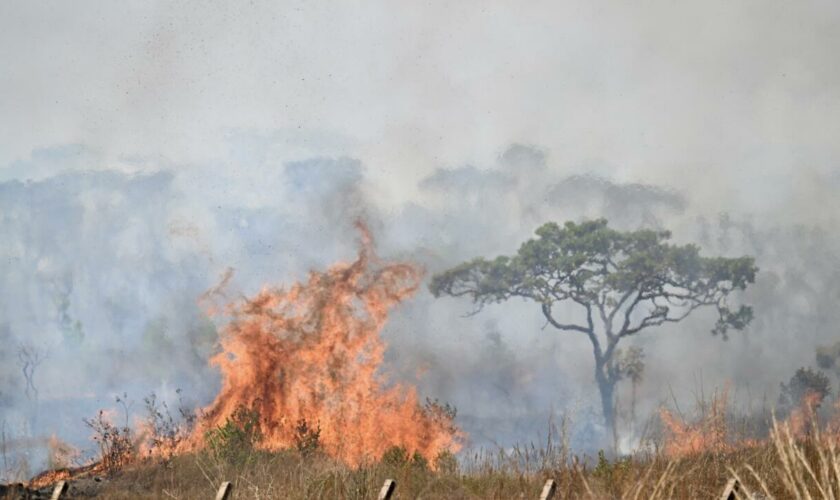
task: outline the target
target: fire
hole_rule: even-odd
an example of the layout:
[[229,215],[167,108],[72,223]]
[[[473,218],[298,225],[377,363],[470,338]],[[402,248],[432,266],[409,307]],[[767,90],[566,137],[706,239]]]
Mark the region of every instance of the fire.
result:
[[713,398],[708,412],[695,423],[689,424],[674,416],[671,412],[664,408],[660,410],[660,417],[666,429],[666,434],[663,446],[664,455],[675,458],[706,452],[724,452],[732,449],[732,445],[727,441],[727,431],[726,414],[728,389],[724,389],[723,393]]
[[387,386],[379,373],[385,349],[380,333],[387,320],[389,310],[413,294],[420,284],[423,271],[407,263],[381,263],[375,255],[370,234],[359,224],[363,240],[359,256],[354,262],[336,264],[324,272],[311,272],[307,281],[288,288],[265,288],[253,297],[228,305],[226,312],[230,319],[224,328],[221,340],[222,351],[209,361],[222,371],[222,388],[214,401],[204,410],[200,421],[185,445],[193,449],[203,447],[206,431],[221,426],[240,408],[247,408],[259,415],[260,446],[271,451],[294,445],[295,428],[301,421],[320,428],[320,444],[327,453],[352,465],[380,458],[389,447],[399,446],[433,460],[443,450],[458,451],[462,435],[453,425],[451,417],[437,407],[425,408],[420,405],[415,388],[402,385]]
[[61,440],[54,434],[48,440],[48,452],[49,450],[48,461],[51,469],[68,468],[77,464],[81,458],[81,452],[71,445]]
[[34,489],[38,489],[55,484],[59,481],[68,480],[77,476],[73,474],[72,470],[65,468],[60,469],[51,469],[35,476],[27,484],[28,488]]
[[[398,446],[410,454],[418,453],[432,462],[443,451],[457,452],[465,435],[455,426],[448,407],[435,404],[420,405],[415,387],[387,384],[379,372],[386,347],[380,335],[391,309],[412,295],[420,285],[422,271],[409,263],[383,263],[374,255],[372,239],[364,226],[359,224],[363,242],[358,258],[350,263],[339,263],[323,272],[311,272],[307,281],[288,288],[265,288],[255,296],[222,307],[229,320],[221,333],[221,352],[209,360],[222,373],[222,388],[212,403],[200,412],[200,418],[181,427],[159,414],[160,419],[135,422],[135,430],[116,425],[113,410],[101,410],[95,418],[86,421],[100,447],[100,458],[84,466],[71,467],[79,458],[77,451],[55,438],[50,439],[52,469],[33,477],[27,486],[36,489],[62,480],[109,473],[147,456],[159,459],[204,448],[207,432],[220,427],[244,410],[258,416],[259,446],[272,451],[299,445],[302,431],[310,441],[316,428],[319,446],[328,454],[353,466],[379,459],[390,448]],[[228,270],[222,284],[201,297],[223,296],[221,289],[232,275]],[[156,399],[149,399],[146,404],[157,414]]]
[[[700,453],[713,452],[727,452],[739,449],[759,447],[769,442],[765,440],[752,438],[737,438],[730,433],[726,418],[728,387],[711,401],[710,410],[694,423],[687,423],[675,416],[668,409],[660,408],[660,418],[667,432],[663,443],[663,450],[666,456],[677,458]],[[836,404],[834,417],[821,432],[817,416],[817,410],[825,396],[810,390],[800,400],[798,404],[781,424],[796,439],[804,439],[815,431],[836,442],[840,442],[840,403]]]
[[817,410],[821,403],[824,396],[816,391],[808,391],[801,399],[798,406],[792,410],[787,420],[787,424],[793,437],[801,438],[807,435],[817,423]]
[[103,475],[107,471],[101,460],[87,465],[78,467],[55,469],[45,471],[37,475],[28,481],[26,485],[29,489],[40,489],[54,484],[62,480],[67,480],[78,479],[84,477]]

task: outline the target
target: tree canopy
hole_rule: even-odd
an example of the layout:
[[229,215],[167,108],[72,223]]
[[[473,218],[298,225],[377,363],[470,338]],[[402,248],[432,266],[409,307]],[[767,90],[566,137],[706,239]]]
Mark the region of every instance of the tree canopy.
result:
[[[526,241],[513,257],[501,256],[491,260],[477,258],[433,277],[430,288],[434,296],[448,295],[470,297],[476,305],[476,312],[488,303],[501,302],[513,297],[530,299],[541,304],[545,317],[555,328],[589,333],[595,331],[594,316],[601,317],[606,333],[620,337],[629,336],[646,328],[684,319],[691,311],[703,306],[715,306],[719,315],[712,333],[725,335],[729,328],[742,329],[752,318],[752,308],[744,304],[733,310],[727,301],[732,291],[744,289],[754,281],[757,270],[752,257],[729,258],[719,257],[702,257],[698,246],[691,244],[681,246],[667,243],[671,235],[668,231],[642,230],[623,232],[610,228],[604,218],[580,223],[568,222],[562,227],[550,221],[536,230],[537,238]],[[552,303],[570,301],[583,307],[586,314],[586,324],[564,323],[552,314]]]

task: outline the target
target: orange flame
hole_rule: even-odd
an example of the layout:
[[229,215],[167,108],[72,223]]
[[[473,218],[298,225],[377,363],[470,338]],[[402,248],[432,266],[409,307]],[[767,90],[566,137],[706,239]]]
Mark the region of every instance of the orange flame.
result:
[[54,434],[48,440],[48,462],[51,469],[68,468],[78,464],[81,458],[81,452],[71,445],[61,440]]
[[247,407],[258,412],[262,448],[273,450],[291,447],[294,442],[295,425],[302,420],[321,429],[320,442],[326,452],[352,465],[380,458],[389,447],[399,446],[433,460],[443,450],[458,451],[462,435],[453,425],[451,417],[435,409],[424,409],[419,403],[415,388],[398,385],[388,387],[378,373],[386,346],[379,334],[386,322],[389,310],[414,293],[420,284],[421,269],[406,263],[380,263],[373,252],[372,240],[366,228],[359,224],[363,239],[359,256],[354,262],[336,264],[324,272],[311,272],[306,283],[298,283],[288,289],[266,288],[253,297],[228,306],[229,321],[222,333],[222,352],[210,359],[211,363],[221,369],[223,386],[212,404],[204,410],[201,420],[185,445],[191,448],[202,447],[206,430],[221,426],[238,408]]
[[79,467],[55,469],[48,470],[38,474],[26,483],[27,488],[32,489],[41,489],[54,484],[62,480],[67,480],[78,479],[84,477],[101,475],[106,472],[106,469],[100,460],[91,464]]
[[726,414],[728,391],[727,387],[722,394],[713,397],[709,410],[696,423],[687,423],[676,417],[668,410],[664,408],[660,409],[660,418],[666,429],[666,435],[663,444],[663,450],[666,456],[676,458],[707,452],[724,452],[732,449],[732,445],[727,441],[727,431]]
[[787,421],[790,430],[792,435],[798,438],[805,437],[812,429],[814,425],[817,425],[817,416],[816,412],[821,403],[824,396],[815,391],[808,391],[801,399],[798,406],[791,411]]
[[[660,408],[660,418],[666,430],[665,438],[663,442],[663,450],[666,456],[677,458],[705,452],[726,452],[740,449],[756,447],[767,444],[766,440],[751,438],[738,439],[730,434],[726,419],[728,386],[720,396],[716,396],[712,399],[710,410],[693,423],[687,423],[675,416],[668,409]],[[819,431],[816,410],[820,405],[824,396],[814,391],[809,391],[800,400],[798,406],[791,411],[784,423],[796,439],[803,439],[813,431]],[[830,437],[840,438],[840,402],[835,408],[835,420],[827,425],[822,433]]]

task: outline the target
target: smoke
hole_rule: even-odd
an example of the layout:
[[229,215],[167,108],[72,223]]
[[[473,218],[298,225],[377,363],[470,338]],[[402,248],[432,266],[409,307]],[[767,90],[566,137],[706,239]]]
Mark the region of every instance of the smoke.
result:
[[[640,391],[639,413],[650,412],[669,393],[688,395],[701,383],[710,388],[730,380],[753,401],[774,397],[779,384],[798,366],[812,363],[816,345],[831,340],[837,320],[839,242],[829,225],[784,225],[754,216],[708,213],[671,188],[637,183],[622,183],[592,175],[563,175],[543,149],[513,144],[492,165],[440,168],[419,182],[420,197],[395,208],[376,204],[363,163],[349,158],[298,160],[228,184],[227,192],[242,192],[236,182],[247,183],[249,196],[240,199],[207,189],[206,180],[194,177],[196,170],[126,173],[100,167],[58,174],[31,181],[8,181],[0,185],[4,245],[2,297],[4,360],[2,395],[4,418],[35,434],[57,433],[83,440],[81,417],[110,402],[112,395],[128,391],[138,399],[152,390],[170,399],[178,388],[202,405],[218,390],[219,376],[206,362],[218,350],[216,327],[200,308],[196,299],[225,275],[234,294],[254,293],[264,285],[288,283],[354,254],[358,239],[351,223],[361,216],[372,222],[382,255],[416,262],[430,275],[471,257],[513,253],[542,221],[604,216],[621,228],[660,227],[673,229],[679,242],[697,241],[708,254],[755,255],[762,272],[747,299],[755,305],[755,324],[726,343],[709,335],[710,319],[701,313],[674,327],[643,333],[632,341],[647,351],[648,370]],[[418,384],[420,394],[454,403],[474,447],[541,439],[551,420],[568,413],[579,420],[573,441],[584,449],[596,441],[595,395],[587,339],[547,328],[532,304],[513,302],[487,308],[477,316],[467,316],[471,305],[455,299],[435,299],[423,288],[396,311],[384,328],[388,380]],[[40,349],[47,360],[34,371],[39,402],[28,401],[15,348],[26,345]],[[59,407],[64,418],[49,417]]]
[[321,444],[329,454],[353,465],[381,457],[391,447],[400,446],[433,460],[443,451],[456,452],[459,448],[459,433],[453,427],[445,405],[420,405],[414,387],[397,384],[384,387],[378,373],[385,347],[379,333],[391,309],[414,294],[421,282],[422,271],[409,263],[382,263],[376,256],[369,231],[359,222],[362,249],[355,262],[335,264],[325,272],[312,271],[307,281],[284,288],[265,288],[258,295],[225,308],[232,317],[221,337],[222,352],[214,355],[210,362],[220,369],[223,377],[222,390],[202,413],[202,417],[191,438],[193,446],[204,445],[206,432],[223,425],[240,408],[253,408],[259,414],[260,446],[275,450],[289,448],[295,444],[297,426],[303,421],[317,427]]
[[[11,76],[1,80],[0,131],[0,418],[12,433],[70,438],[83,443],[87,433],[80,421],[125,391],[137,400],[151,390],[170,400],[178,387],[197,405],[206,405],[219,388],[219,374],[205,362],[218,351],[217,325],[207,318],[196,299],[227,276],[230,296],[252,296],[265,285],[289,284],[357,254],[356,218],[368,221],[384,258],[410,261],[424,267],[428,276],[472,257],[511,254],[541,223],[606,216],[616,228],[670,228],[679,243],[697,242],[706,254],[755,255],[761,273],[745,299],[755,305],[755,323],[726,342],[709,336],[710,316],[702,314],[631,339],[646,351],[647,373],[639,389],[639,414],[649,413],[671,393],[687,405],[695,394],[731,379],[733,397],[751,405],[770,400],[798,366],[813,364],[815,346],[836,341],[840,298],[838,132],[837,6],[818,2],[794,6],[778,2],[706,3],[690,6],[656,2],[632,9],[601,2],[536,3],[524,8],[487,2],[405,8],[373,3],[363,8],[254,2],[248,6],[98,6],[94,17],[80,3],[44,11],[27,3],[9,2],[0,18],[0,60]],[[414,382],[421,394],[457,405],[459,420],[476,446],[543,438],[550,418],[568,412],[576,423],[575,445],[589,447],[597,430],[588,340],[546,327],[532,304],[512,301],[466,317],[471,305],[455,299],[434,300],[422,285],[417,295],[398,307],[385,326],[385,374],[392,382]],[[32,376],[38,397],[27,396],[19,347],[31,346],[44,357]]]

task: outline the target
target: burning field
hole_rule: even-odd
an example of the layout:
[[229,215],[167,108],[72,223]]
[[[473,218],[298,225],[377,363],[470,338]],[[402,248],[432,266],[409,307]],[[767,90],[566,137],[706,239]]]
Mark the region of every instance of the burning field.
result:
[[384,478],[396,478],[403,496],[430,498],[504,498],[533,495],[545,478],[554,479],[568,498],[695,498],[715,496],[728,480],[737,479],[743,498],[802,497],[817,491],[826,499],[840,493],[840,421],[838,409],[823,403],[829,394],[827,378],[817,372],[801,369],[784,388],[778,421],[773,410],[744,417],[730,410],[729,388],[698,404],[692,416],[663,407],[649,422],[636,450],[622,456],[616,448],[596,456],[576,455],[570,447],[566,418],[560,430],[550,425],[546,443],[458,454],[468,437],[456,424],[454,407],[427,399],[423,402],[414,386],[389,381],[383,371],[384,342],[381,335],[390,311],[418,291],[424,273],[416,265],[383,261],[377,257],[369,230],[358,223],[361,242],[356,260],[337,263],[323,271],[311,271],[305,281],[286,287],[265,287],[253,296],[230,301],[226,289],[230,274],[199,301],[221,325],[218,350],[208,361],[221,374],[221,389],[209,405],[198,409],[181,407],[174,417],[168,405],[152,395],[145,399],[146,417],[129,421],[127,396],[117,397],[115,408],[104,409],[86,422],[99,449],[95,458],[80,465],[81,453],[54,435],[48,441],[50,467],[22,485],[3,487],[9,498],[39,497],[58,481],[71,481],[71,495],[113,498],[203,498],[223,481],[234,480],[237,498],[372,498]]
[[[737,480],[745,498],[800,497],[819,491],[823,498],[840,497],[840,411],[832,402],[829,377],[819,370],[801,367],[782,388],[777,404],[744,414],[732,409],[728,387],[707,401],[700,398],[692,414],[662,405],[640,428],[636,424],[635,396],[646,372],[642,347],[618,348],[620,340],[668,321],[680,322],[697,308],[708,307],[718,314],[714,334],[746,328],[752,318],[752,308],[729,300],[756,280],[753,258],[705,258],[696,246],[672,246],[668,231],[616,231],[602,219],[582,223],[546,224],[512,256],[468,261],[428,279],[432,295],[472,299],[474,316],[487,305],[517,297],[536,303],[551,327],[581,334],[593,344],[596,387],[602,403],[601,415],[582,423],[604,426],[590,434],[595,453],[573,449],[566,415],[559,430],[550,422],[545,443],[465,449],[470,437],[456,423],[457,410],[449,403],[422,397],[418,389],[387,372],[382,332],[395,308],[413,297],[424,283],[423,268],[412,263],[385,261],[377,256],[371,235],[364,223],[355,224],[360,238],[356,259],[309,272],[305,280],[283,287],[264,286],[256,294],[230,299],[231,272],[197,301],[218,327],[218,342],[207,363],[220,378],[220,389],[200,407],[160,400],[154,393],[145,398],[143,417],[131,409],[134,403],[125,393],[85,422],[98,449],[91,459],[54,435],[47,441],[48,467],[8,494],[37,497],[58,481],[71,481],[71,495],[113,498],[201,498],[227,480],[236,484],[234,498],[370,498],[386,477],[398,480],[401,496],[431,498],[507,498],[531,495],[543,480],[552,478],[568,498],[695,498],[715,496],[727,481]],[[562,323],[555,303],[567,300],[602,311],[599,319],[590,314],[584,324]],[[819,365],[830,368],[840,359],[840,346],[820,348]],[[24,374],[32,374],[39,358],[23,349]],[[621,406],[621,381],[631,381],[630,405]],[[630,445],[618,443],[620,436],[635,439]],[[26,387],[37,396],[35,383]]]
[[[208,361],[221,371],[222,389],[210,405],[194,412],[181,410],[181,420],[174,420],[166,407],[159,407],[154,399],[146,401],[150,418],[136,422],[135,427],[116,425],[116,411],[104,410],[88,423],[101,450],[100,459],[84,467],[64,468],[39,474],[28,485],[39,489],[56,481],[99,475],[120,470],[146,460],[171,459],[175,456],[241,445],[268,452],[310,446],[341,464],[352,467],[378,462],[388,450],[397,450],[432,463],[440,456],[458,452],[465,436],[455,425],[451,407],[432,401],[421,402],[414,387],[386,382],[381,370],[385,345],[380,335],[390,310],[417,291],[423,272],[411,264],[382,262],[376,255],[368,229],[360,222],[361,248],[355,262],[339,263],[322,272],[311,271],[307,281],[284,288],[266,287],[254,296],[226,304],[216,304],[224,294],[219,287],[204,295],[201,300],[224,324],[220,338],[221,350]],[[230,433],[246,433],[247,442],[237,441]],[[61,443],[50,448],[61,449]]]
[[283,289],[267,288],[256,295],[225,307],[222,312],[228,317],[221,341],[222,351],[210,360],[222,373],[222,389],[211,405],[201,411],[198,424],[178,450],[195,450],[205,446],[207,431],[224,425],[238,410],[246,409],[257,416],[255,430],[261,437],[259,446],[267,451],[290,448],[304,428],[314,429],[327,454],[353,466],[380,459],[386,450],[398,446],[431,460],[444,451],[457,452],[462,436],[443,407],[435,404],[422,405],[414,388],[398,384],[387,386],[380,372],[385,346],[379,334],[387,320],[389,310],[413,294],[421,283],[422,271],[407,263],[380,263],[375,254],[369,232],[359,224],[363,240],[360,254],[354,262],[337,264],[323,272],[311,272],[308,281]]
[[397,481],[395,499],[536,499],[549,478],[559,498],[627,499],[720,498],[726,483],[740,485],[730,498],[840,500],[840,39],[840,2],[727,1],[627,3],[613,0],[412,2],[373,0],[354,2],[267,0],[195,2],[140,1],[128,2],[0,0],[0,498],[40,498],[68,480],[70,498],[212,499],[222,483],[234,486],[229,499],[375,499],[386,478]]
[[[816,396],[810,395],[783,421],[771,420],[765,438],[745,439],[735,415],[728,411],[726,390],[697,408],[697,416],[689,422],[663,409],[660,416],[663,432],[649,442],[652,447],[626,456],[610,458],[601,452],[597,457],[577,456],[569,450],[565,425],[542,444],[475,452],[459,459],[443,452],[430,462],[420,452],[412,456],[403,445],[395,445],[376,458],[369,457],[354,465],[338,455],[328,442],[301,446],[299,429],[279,444],[239,441],[237,454],[217,454],[207,442],[192,442],[194,434],[184,435],[183,448],[167,457],[160,453],[138,455],[139,447],[130,445],[119,463],[101,460],[85,467],[67,468],[42,473],[25,486],[2,487],[9,498],[47,498],[51,485],[59,480],[71,480],[70,498],[204,498],[212,495],[223,481],[233,481],[234,498],[277,498],[301,500],[313,498],[374,499],[385,478],[397,480],[399,498],[429,498],[433,499],[536,498],[547,478],[555,481],[559,498],[628,499],[717,498],[734,479],[739,487],[733,498],[764,500],[771,498],[837,498],[840,482],[840,431],[823,417],[837,415],[835,408],[820,416]],[[225,428],[236,415],[235,409],[220,428]]]
[[[827,499],[840,492],[840,420],[837,405],[824,405],[830,396],[829,380],[822,372],[802,368],[785,384],[777,406],[742,416],[730,409],[729,388],[698,404],[690,416],[663,406],[646,424],[633,449],[622,453],[618,441],[622,414],[617,397],[603,409],[606,425],[612,425],[613,442],[595,455],[578,454],[570,447],[567,418],[559,430],[550,423],[545,444],[460,451],[469,438],[455,423],[456,411],[450,404],[422,398],[414,386],[390,380],[383,364],[386,347],[381,334],[393,309],[417,293],[425,273],[415,264],[380,260],[367,227],[358,222],[359,250],[354,261],[336,263],[322,271],[310,271],[306,280],[286,287],[264,287],[252,296],[229,300],[230,272],[198,301],[220,326],[218,346],[207,362],[221,377],[220,390],[206,407],[173,409],[153,394],[144,399],[146,416],[130,418],[131,401],[126,394],[85,422],[99,451],[87,461],[78,450],[53,435],[48,441],[49,467],[23,485],[6,490],[11,497],[37,497],[58,481],[72,481],[71,495],[113,498],[157,497],[200,498],[226,480],[237,484],[235,498],[370,498],[385,477],[398,479],[402,496],[432,498],[506,498],[530,494],[546,477],[555,480],[568,497],[617,498],[692,498],[714,496],[726,481],[736,479],[745,498],[801,496],[817,490]],[[500,292],[499,283],[527,296],[528,287],[549,285],[524,272],[520,261],[498,259],[490,263],[476,259],[432,280],[432,292],[444,289],[453,295],[491,295],[493,300],[507,299],[509,291]],[[605,364],[614,386],[622,376],[640,382],[645,367],[641,350],[617,351],[615,366],[596,345],[596,361]],[[698,307],[720,292],[716,303],[736,327],[738,318],[726,309],[727,285],[715,290],[703,281],[703,291]],[[691,248],[678,262],[694,259],[698,265],[706,265]],[[605,231],[606,223],[597,221],[582,230]],[[748,281],[752,267],[733,261]],[[641,238],[631,249],[650,241],[650,233],[633,233]],[[660,306],[651,312],[653,321],[669,313]],[[716,278],[731,271],[713,261]],[[640,279],[647,280],[658,271],[646,268]],[[835,358],[824,348],[823,365]],[[569,282],[551,284],[551,294]],[[618,343],[608,328],[607,341]],[[629,308],[623,328],[631,324]],[[563,231],[578,231],[570,222]],[[589,270],[581,280],[598,274]]]

